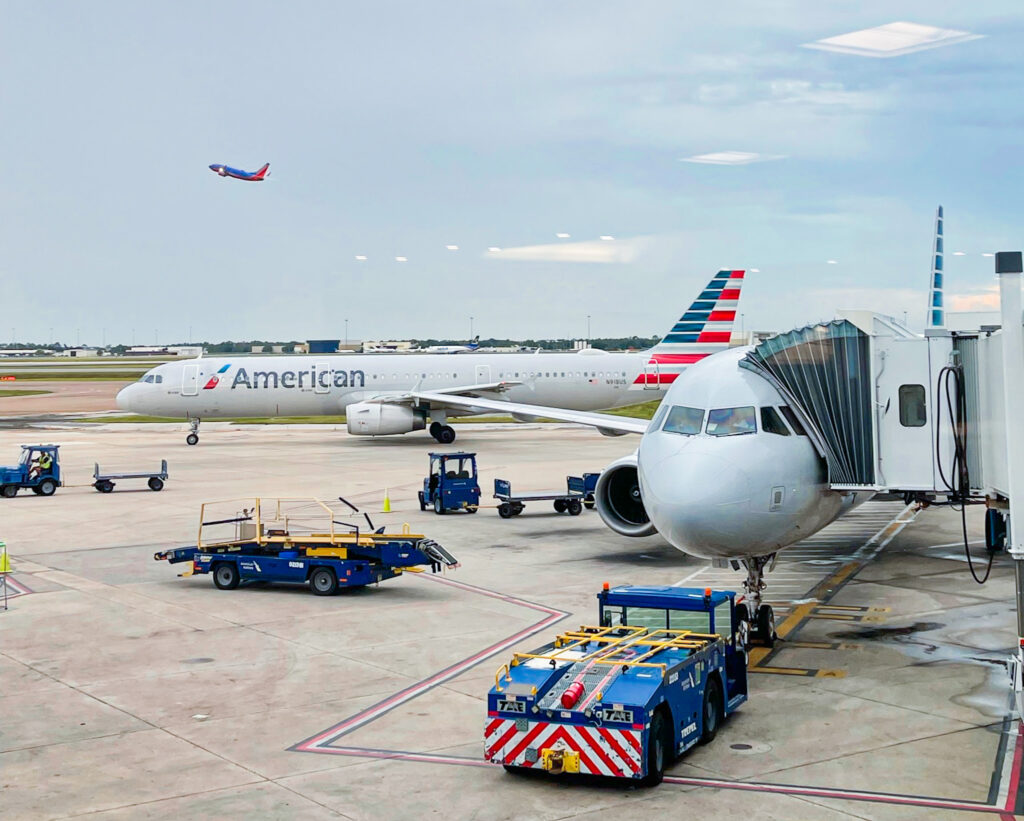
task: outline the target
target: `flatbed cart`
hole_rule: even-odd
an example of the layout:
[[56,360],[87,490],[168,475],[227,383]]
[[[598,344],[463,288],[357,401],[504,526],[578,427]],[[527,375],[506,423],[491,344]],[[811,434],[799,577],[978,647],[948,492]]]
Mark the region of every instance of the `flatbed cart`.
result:
[[157,492],[163,489],[164,484],[168,477],[167,460],[161,460],[160,471],[123,472],[117,473],[101,473],[99,464],[94,462],[93,487],[101,493],[111,493],[115,486],[115,480],[140,479],[147,479],[147,484],[150,490]]
[[[440,545],[420,534],[411,534],[407,526],[399,533],[384,533],[384,528],[374,531],[368,518],[369,532],[356,524],[339,521],[337,512],[318,500],[238,500],[242,506],[227,518],[221,518],[207,506],[233,503],[208,503],[202,506],[199,538],[196,545],[154,553],[154,560],[192,564],[184,575],[211,574],[215,587],[225,590],[235,589],[243,582],[268,582],[307,585],[315,595],[332,596],[341,589],[361,587],[397,577],[405,571],[428,567],[433,572],[460,566],[457,560]],[[233,528],[233,534],[216,533],[226,527]]]
[[607,583],[599,596],[598,624],[561,633],[550,643],[530,653],[514,653],[511,662],[500,669],[488,694],[484,730],[484,758],[512,772],[531,770],[621,778],[653,785],[661,782],[666,765],[694,745],[713,741],[724,719],[747,700],[747,661],[734,593],[695,588],[624,586],[609,589]]
[[[499,500],[498,513],[503,518],[510,518],[522,513],[527,502],[552,501],[554,510],[559,513],[567,513],[574,516],[581,514],[587,496],[586,483],[582,477],[567,476],[565,491],[538,491],[513,494],[509,480],[494,479],[494,498]],[[592,483],[596,486],[596,477]],[[590,489],[591,497],[594,489]],[[590,474],[596,476],[600,474]]]

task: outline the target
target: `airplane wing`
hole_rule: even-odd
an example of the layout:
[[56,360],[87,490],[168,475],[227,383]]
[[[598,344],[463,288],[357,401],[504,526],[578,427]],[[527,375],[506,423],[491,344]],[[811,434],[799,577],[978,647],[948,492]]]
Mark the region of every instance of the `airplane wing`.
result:
[[[413,391],[408,395],[417,400],[435,403],[447,408],[464,409],[478,412],[485,411],[495,411],[501,413],[515,413],[527,416],[548,418],[566,422],[588,425],[613,435],[629,433],[643,434],[649,425],[649,420],[626,417],[610,414],[571,410],[462,395],[455,395],[439,391]],[[481,390],[478,386],[471,391]]]

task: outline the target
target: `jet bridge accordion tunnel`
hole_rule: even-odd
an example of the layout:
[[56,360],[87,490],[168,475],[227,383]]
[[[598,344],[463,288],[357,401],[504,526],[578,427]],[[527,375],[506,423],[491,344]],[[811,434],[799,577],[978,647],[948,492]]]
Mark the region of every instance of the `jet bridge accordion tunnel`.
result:
[[798,329],[760,342],[740,364],[767,379],[793,408],[825,465],[828,483],[834,490],[901,493],[923,498],[948,497],[961,498],[991,492],[1005,473],[1005,449],[998,444],[1004,435],[998,335],[988,331],[963,333],[931,328],[923,337],[913,333],[893,318],[868,312],[846,312],[841,319]]

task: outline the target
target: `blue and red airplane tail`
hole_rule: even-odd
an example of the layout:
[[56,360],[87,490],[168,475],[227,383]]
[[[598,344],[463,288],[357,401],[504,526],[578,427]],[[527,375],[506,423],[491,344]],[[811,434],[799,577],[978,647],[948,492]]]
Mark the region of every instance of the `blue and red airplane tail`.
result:
[[253,174],[253,180],[262,180],[266,178],[269,174],[269,163],[266,163],[259,169]]
[[670,385],[685,368],[714,353],[729,347],[744,279],[745,270],[720,270],[662,340],[652,348],[645,371],[637,376],[632,388],[651,388]]

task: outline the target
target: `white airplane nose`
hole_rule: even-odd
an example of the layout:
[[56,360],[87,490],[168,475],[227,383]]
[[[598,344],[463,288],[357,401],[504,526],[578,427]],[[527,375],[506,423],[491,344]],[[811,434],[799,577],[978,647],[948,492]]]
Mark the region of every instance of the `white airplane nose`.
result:
[[752,490],[750,477],[735,461],[692,448],[686,449],[647,468],[641,452],[639,470],[643,503],[652,523],[670,542],[694,554],[708,558],[736,554],[738,545],[750,544],[755,517],[751,506]]
[[121,389],[117,394],[115,400],[117,407],[122,410],[131,411],[136,411],[138,398],[139,387],[137,383],[133,383]]

